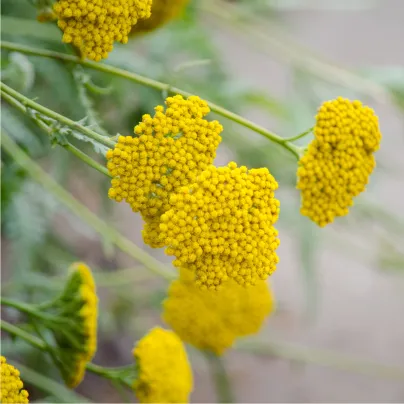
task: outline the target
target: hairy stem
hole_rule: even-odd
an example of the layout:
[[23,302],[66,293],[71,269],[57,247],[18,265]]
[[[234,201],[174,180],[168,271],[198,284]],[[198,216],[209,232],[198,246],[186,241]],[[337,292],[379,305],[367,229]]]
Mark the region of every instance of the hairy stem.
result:
[[123,236],[114,228],[107,224],[85,206],[78,201],[55,181],[37,164],[24,152],[19,148],[13,140],[3,131],[2,136],[2,145],[6,152],[36,181],[56,197],[59,201],[102,236],[108,240],[121,250],[141,263],[156,274],[171,281],[175,276],[174,272],[170,271],[166,268],[157,260],[148,254],[128,239]]
[[[84,60],[74,56],[58,52],[40,49],[25,45],[22,45],[10,42],[2,41],[0,46],[5,49],[16,51],[30,55],[50,58],[66,62],[70,62],[127,79],[142,85],[161,91],[182,95],[188,97],[192,94],[176,87],[172,87],[168,84],[164,83],[118,68],[106,64]],[[289,142],[285,142],[283,138],[276,134],[232,112],[213,103],[208,102],[211,111],[258,133],[265,137],[271,141],[278,144],[293,154],[299,160],[299,147]]]
[[80,124],[64,116],[33,101],[26,97],[22,94],[1,82],[0,85],[0,89],[9,95],[20,101],[23,105],[41,113],[44,115],[64,124],[69,127],[78,131],[90,138],[110,148],[114,148],[115,143],[107,138]]
[[[98,163],[79,149],[69,143],[67,144],[59,144],[59,145],[79,158],[88,165],[105,175],[111,177],[111,176],[106,167]],[[19,101],[4,91],[0,90],[2,98],[8,103],[17,109],[21,112],[27,115],[27,107],[25,106]],[[44,131],[49,135],[51,134],[52,128],[44,122],[38,118],[39,119],[35,119],[35,123]]]

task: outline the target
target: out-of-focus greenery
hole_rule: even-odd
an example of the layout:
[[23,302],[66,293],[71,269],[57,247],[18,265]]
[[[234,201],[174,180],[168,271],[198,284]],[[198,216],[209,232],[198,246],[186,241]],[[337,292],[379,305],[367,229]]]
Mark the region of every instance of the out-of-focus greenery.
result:
[[[293,78],[293,92],[281,99],[232,75],[209,28],[215,23],[230,34],[239,29],[264,51],[282,59],[285,55],[262,38],[255,38],[254,29],[257,25],[254,15],[260,15],[259,22],[274,23],[271,41],[278,40],[286,47],[292,46],[277,27],[280,2],[246,1],[226,1],[208,2],[193,0],[181,18],[151,34],[132,39],[126,46],[117,46],[106,62],[189,91],[241,115],[253,110],[269,117],[279,134],[287,137],[302,132],[312,125],[317,106],[325,99],[341,94],[367,101],[373,97],[377,89],[391,99],[398,109],[404,110],[404,69],[399,67],[369,68],[356,72],[346,72],[352,81],[356,76],[360,85],[354,90],[349,84],[346,89],[333,69],[318,57],[296,45],[292,59],[286,56]],[[1,185],[3,260],[3,294],[11,293],[37,303],[52,294],[68,264],[79,258],[86,260],[104,276],[108,276],[124,262],[108,244],[99,244],[94,232],[61,207],[60,202],[30,179],[7,155],[3,152]],[[101,134],[130,134],[143,113],[152,113],[154,106],[163,103],[165,95],[152,89],[109,75],[49,59],[27,56],[14,52],[2,51],[2,80],[27,96],[75,120],[87,118],[87,124]],[[319,297],[316,257],[321,244],[318,229],[306,218],[299,216],[299,196],[295,188],[296,161],[280,147],[228,121],[218,118],[224,126],[222,149],[235,160],[250,167],[267,166],[280,183],[281,215],[279,227],[295,237],[297,261],[301,264],[302,286],[306,291],[308,310],[313,315]],[[113,225],[113,203],[107,199],[109,180],[57,146],[53,148],[47,136],[28,118],[2,101],[1,125],[32,158],[41,163],[58,183],[69,189],[103,219]],[[158,318],[156,309],[165,295],[165,284],[154,285],[143,268],[133,268],[145,278],[132,283],[127,270],[105,281],[105,309],[101,314],[100,335],[108,345],[143,331],[140,314],[146,307]],[[404,255],[403,246],[404,218],[395,216],[380,205],[371,192],[360,197],[351,214],[334,225],[337,231],[326,233],[328,237],[335,237],[345,253],[349,252],[349,241],[338,237],[339,228],[346,233],[374,228],[384,248],[380,248],[378,267],[404,272]],[[52,23],[42,24],[36,21],[37,10],[27,0],[2,0],[2,39],[68,53],[73,51],[61,42],[61,33]],[[28,367],[40,359],[23,344],[5,344],[2,350],[25,353]],[[389,161],[379,161],[379,168],[372,179],[372,188],[388,174]],[[105,159],[93,150],[91,145],[75,139],[73,143],[102,163]],[[218,22],[221,14],[217,10],[225,10],[234,17]],[[94,251],[84,251],[74,238],[82,241]],[[304,2],[285,2],[282,7],[294,7]],[[47,363],[43,374],[52,375],[52,367]],[[147,294],[142,287],[146,281],[151,284]],[[355,2],[357,7],[369,6],[369,2]],[[360,260],[360,250],[351,248]],[[328,67],[330,81],[324,78]],[[308,67],[307,58],[316,62]],[[304,144],[311,138],[303,138],[299,143]],[[245,17],[241,20],[239,9]]]

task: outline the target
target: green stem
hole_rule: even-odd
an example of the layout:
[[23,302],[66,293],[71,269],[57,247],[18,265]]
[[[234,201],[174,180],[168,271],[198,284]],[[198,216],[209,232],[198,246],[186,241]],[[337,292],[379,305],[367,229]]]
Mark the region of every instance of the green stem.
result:
[[82,133],[88,137],[110,148],[114,148],[115,144],[105,137],[95,132],[88,128],[83,126],[76,122],[70,119],[31,100],[13,89],[5,84],[1,82],[0,85],[0,89],[9,95],[13,97],[19,101],[25,106],[37,111],[43,114],[64,124],[69,127],[78,131]]
[[20,338],[36,348],[37,348],[43,351],[46,351],[47,347],[45,342],[22,329],[14,325],[3,320],[0,320],[0,328],[5,331],[9,333],[11,335],[16,336]]
[[45,313],[43,313],[36,308],[35,306],[21,302],[12,300],[5,298],[0,298],[0,304],[6,306],[14,308],[19,311],[38,318],[42,319],[46,321],[53,321],[54,319],[53,317],[49,316]]
[[86,403],[91,402],[83,396],[78,394],[59,383],[21,364],[14,361],[7,361],[14,366],[19,370],[21,374],[21,378],[24,382],[35,386],[41,390],[41,391],[49,393],[61,403]]
[[95,169],[101,173],[111,178],[112,178],[112,175],[111,175],[106,167],[101,165],[94,160],[86,154],[74,146],[70,144],[69,144],[64,147],[64,148],[73,154],[84,162],[91,167]]
[[[1,41],[2,48],[36,56],[46,57],[66,62],[71,62],[100,71],[118,76],[160,91],[164,91],[182,95],[187,98],[192,94],[183,90],[155,80],[118,68],[104,64],[81,59],[77,57],[58,52],[40,49],[24,45],[16,44],[11,42]],[[270,140],[278,144],[293,154],[299,160],[299,148],[295,145],[288,142],[284,142],[282,137],[244,118],[213,103],[209,102],[208,104],[212,112],[214,112],[226,118],[258,133]]]
[[226,370],[223,362],[221,358],[215,354],[205,351],[204,354],[208,362],[212,376],[215,384],[217,399],[219,403],[234,403],[235,401],[230,381]]
[[[11,335],[15,336],[20,338],[34,347],[43,351],[47,351],[47,346],[45,342],[22,329],[14,325],[3,320],[0,320],[0,329],[5,331]],[[125,385],[130,388],[132,387],[130,382],[124,379],[120,380],[120,375],[124,374],[133,369],[133,365],[127,367],[113,368],[105,368],[95,364],[91,363],[87,363],[86,368],[89,372],[93,373],[105,378],[112,380],[119,380]]]
[[[102,166],[87,155],[69,143],[65,145],[59,144],[59,145],[79,158],[84,162],[101,173],[110,177],[111,176],[106,167]],[[7,93],[1,91],[2,98],[8,102],[11,105],[26,115],[28,109],[21,103],[16,99]],[[51,129],[46,123],[39,119],[35,119],[35,123],[50,136]]]
[[295,136],[289,138],[285,138],[284,141],[287,142],[291,142],[299,139],[304,137],[313,132],[314,128],[315,127],[312,127],[306,131],[299,134]]
[[295,345],[281,342],[259,341],[250,340],[248,341],[241,341],[237,344],[236,348],[241,351],[245,351],[262,356],[274,356],[297,362],[319,365],[363,374],[382,378],[404,380],[404,368],[389,366],[370,361],[361,360],[335,352],[296,346]]
[[175,274],[167,269],[157,260],[141,249],[128,239],[123,236],[114,228],[108,225],[86,207],[78,201],[55,181],[37,164],[24,152],[19,148],[13,140],[3,131],[2,136],[2,145],[7,153],[36,181],[57,198],[60,202],[100,234],[130,256],[134,258],[156,274],[168,280],[175,279]]

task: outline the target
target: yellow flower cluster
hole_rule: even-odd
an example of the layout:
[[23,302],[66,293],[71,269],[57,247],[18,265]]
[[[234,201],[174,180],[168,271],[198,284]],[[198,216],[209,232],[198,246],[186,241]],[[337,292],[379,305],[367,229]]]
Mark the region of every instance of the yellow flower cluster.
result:
[[133,385],[136,396],[141,403],[185,403],[189,401],[189,396],[193,387],[193,379],[192,372],[185,349],[179,337],[174,332],[155,327],[139,341],[133,351],[138,369],[138,375],[136,380]]
[[181,12],[189,0],[153,0],[152,6],[151,17],[145,20],[139,21],[136,25],[131,28],[130,36],[155,30],[156,29],[177,17]]
[[179,95],[165,99],[166,109],[162,106],[156,106],[154,118],[147,114],[143,116],[142,122],[137,125],[134,130],[136,137],[126,136],[119,137],[118,142],[114,149],[108,151],[106,156],[108,160],[107,167],[113,177],[109,193],[109,197],[119,202],[124,200],[131,205],[133,211],[141,213],[147,225],[144,231],[144,240],[154,247],[162,245],[158,238],[158,219],[169,207],[169,196],[182,187],[195,181],[197,175],[213,162],[216,154],[216,150],[221,140],[220,134],[223,128],[217,121],[208,121],[204,118],[210,111],[207,103],[196,96],[190,96],[187,100]]
[[67,318],[74,324],[74,329],[71,330],[70,335],[75,339],[73,341],[59,330],[53,330],[56,336],[61,353],[61,361],[64,367],[61,369],[63,377],[67,385],[72,388],[76,387],[82,380],[84,376],[86,365],[93,357],[95,353],[97,344],[97,312],[98,300],[94,280],[90,269],[83,263],[74,263],[70,269],[70,277],[63,294],[57,306],[61,308],[58,312],[58,317]]
[[190,186],[181,188],[178,193],[172,195],[170,199],[171,209],[161,216],[160,238],[167,247],[166,254],[175,256],[174,265],[179,268],[186,267],[196,274],[196,283],[204,289],[215,290],[225,281],[231,278],[241,285],[250,286],[266,278],[273,273],[279,260],[275,251],[279,245],[278,232],[273,226],[278,219],[280,202],[273,196],[278,184],[266,168],[252,169],[248,171],[246,167],[237,167],[237,163],[231,162],[225,167],[211,166],[197,177],[195,182]]
[[146,19],[150,17],[152,0],[58,0],[54,5],[54,11],[58,18],[58,26],[63,30],[63,42],[67,43],[71,43],[80,49],[81,53],[89,59],[97,61],[108,57],[108,53],[112,51],[114,40],[123,43],[127,43],[129,34],[133,25],[135,25],[139,19]]
[[340,97],[334,100],[324,102],[319,109],[314,130],[315,138],[310,144],[306,153],[300,160],[297,173],[298,179],[297,188],[301,190],[302,200],[301,213],[309,218],[322,227],[333,221],[335,217],[348,215],[348,209],[353,203],[353,198],[365,190],[369,177],[375,166],[375,159],[373,153],[378,150],[381,138],[377,117],[372,109],[362,105],[360,101],[352,101]]
[[28,397],[28,392],[23,389],[23,383],[20,378],[20,372],[13,366],[7,363],[5,356],[0,356],[0,377],[0,402],[4,404],[12,403],[16,403],[23,404],[29,402]]
[[257,333],[261,327],[265,319],[274,309],[274,296],[265,281],[259,281],[256,285],[249,288],[244,288],[232,280],[223,288],[215,293],[202,290],[195,285],[193,272],[181,268],[180,279],[172,282],[168,292],[168,297],[163,304],[164,309],[163,318],[180,337],[183,341],[191,344],[200,349],[211,351],[219,355],[232,346],[236,338]]

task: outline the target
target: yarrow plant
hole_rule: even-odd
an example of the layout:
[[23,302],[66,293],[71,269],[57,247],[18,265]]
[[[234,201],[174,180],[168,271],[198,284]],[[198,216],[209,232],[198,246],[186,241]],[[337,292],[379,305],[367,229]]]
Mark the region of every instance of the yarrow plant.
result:
[[5,404],[8,403],[15,403],[24,404],[29,402],[28,398],[28,394],[27,390],[23,389],[23,383],[20,378],[20,372],[13,366],[9,364],[4,356],[0,356],[0,402]]
[[220,355],[232,346],[236,338],[251,335],[258,332],[266,319],[273,311],[275,307],[273,293],[265,281],[259,281],[256,285],[246,289],[233,280],[229,281],[227,286],[214,293],[208,290],[202,290],[195,285],[193,273],[185,269],[181,269],[179,279],[172,282],[168,291],[168,297],[163,303],[163,319],[180,337],[184,341],[191,344],[197,348]]
[[[311,130],[290,138],[283,138],[223,108],[175,87],[176,95],[165,98],[165,105],[156,105],[154,115],[144,114],[130,136],[109,136],[97,133],[92,123],[76,122],[37,103],[1,82],[1,98],[27,116],[49,135],[52,140],[110,178],[109,198],[117,202],[125,202],[144,219],[143,242],[154,248],[164,248],[178,271],[168,271],[157,261],[72,198],[17,146],[10,136],[2,134],[2,144],[6,153],[34,179],[38,181],[111,243],[138,260],[146,267],[170,281],[166,297],[162,304],[162,318],[173,331],[155,327],[135,344],[132,354],[135,363],[115,368],[105,368],[92,363],[97,347],[98,296],[92,272],[85,263],[73,263],[61,293],[53,301],[35,304],[18,302],[2,298],[2,304],[23,312],[27,322],[22,328],[1,320],[2,329],[50,355],[68,388],[75,388],[81,383],[86,372],[92,372],[133,390],[140,403],[160,403],[188,402],[193,388],[193,376],[184,343],[188,343],[199,349],[207,358],[217,361],[239,338],[258,333],[267,318],[274,311],[275,299],[266,279],[275,272],[279,259],[277,252],[280,242],[276,225],[280,212],[280,203],[276,196],[278,182],[266,167],[248,168],[233,161],[222,167],[214,165],[223,127],[217,120],[209,120],[208,113],[213,112],[259,133],[291,153],[298,160],[297,187],[301,193],[301,213],[322,227],[347,214],[355,197],[364,191],[376,163],[374,154],[380,146],[381,136],[377,117],[370,107],[340,97],[323,103],[317,112],[313,141],[303,148],[292,142],[307,135]],[[180,14],[188,0],[103,0],[57,0],[50,12],[51,1],[39,1],[46,9],[37,16],[40,21],[56,20],[63,33],[63,42],[78,48],[81,57],[6,43],[7,49],[32,55],[49,57],[116,75],[167,93],[172,86],[109,65],[89,62],[85,58],[97,61],[107,58],[115,42],[127,43],[129,36],[155,29]],[[1,403],[27,403],[28,395],[16,369],[1,356]],[[69,142],[71,136],[91,142],[95,150],[106,157],[106,168]],[[223,370],[218,378],[226,379]]]
[[83,56],[95,61],[99,61],[108,57],[109,52],[111,52],[115,41],[123,43],[127,43],[129,34],[133,26],[137,23],[139,19],[146,19],[150,17],[152,0],[58,0],[54,6],[54,11],[58,19],[58,26],[63,30],[63,42],[72,44],[79,49]]
[[184,346],[181,340],[174,332],[156,327],[136,343],[133,353],[137,366],[138,374],[133,386],[137,397],[141,403],[184,403],[189,402],[189,397],[193,387],[193,379],[192,372]]
[[340,97],[334,100],[324,102],[319,109],[314,130],[314,139],[310,144],[304,156],[300,159],[297,173],[298,179],[297,188],[301,190],[302,198],[301,213],[309,218],[322,227],[334,221],[335,217],[347,215],[354,198],[364,191],[376,163],[374,153],[379,149],[381,138],[377,117],[372,109],[364,105],[359,101],[352,101]]

